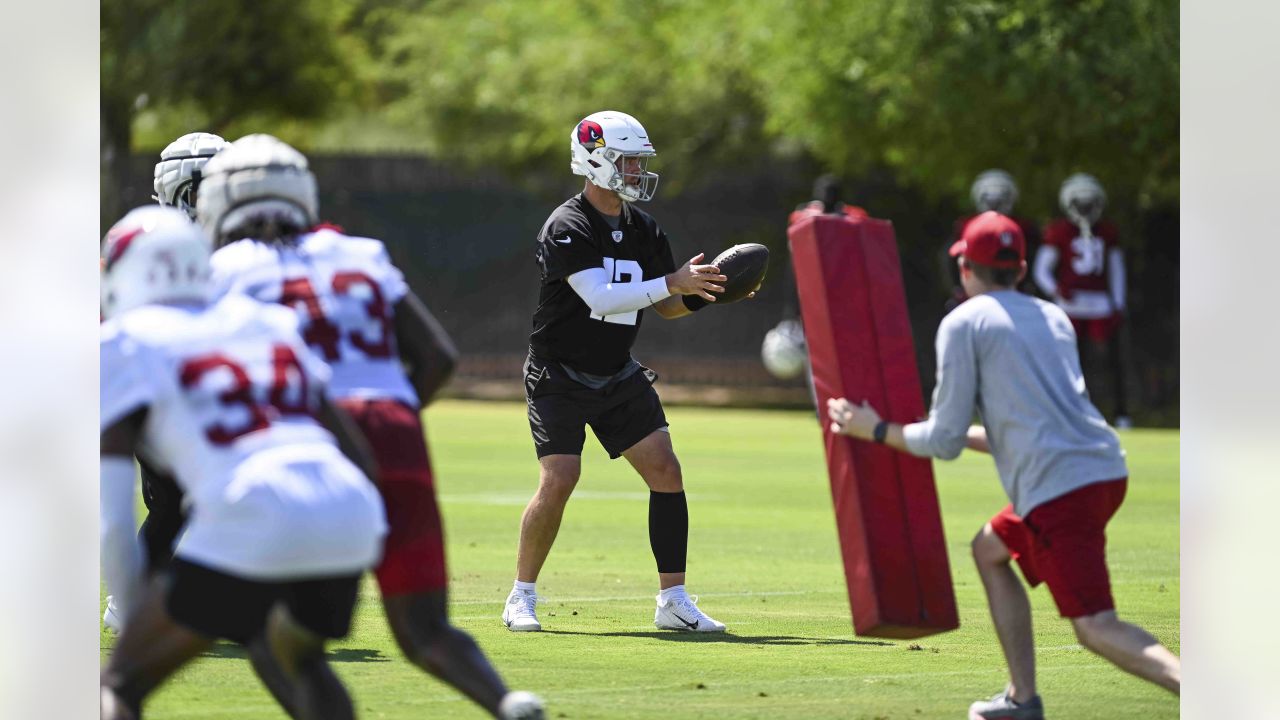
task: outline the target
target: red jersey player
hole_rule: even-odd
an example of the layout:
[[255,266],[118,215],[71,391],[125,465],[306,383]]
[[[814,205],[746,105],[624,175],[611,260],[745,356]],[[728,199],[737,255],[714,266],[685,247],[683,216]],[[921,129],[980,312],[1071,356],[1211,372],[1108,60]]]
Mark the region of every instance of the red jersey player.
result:
[[1065,311],[1076,329],[1082,361],[1091,356],[1089,345],[1105,347],[1113,376],[1115,424],[1120,430],[1131,426],[1127,408],[1123,364],[1117,334],[1126,309],[1126,280],[1123,256],[1114,224],[1100,218],[1107,199],[1105,191],[1097,179],[1082,172],[1068,177],[1060,187],[1059,202],[1065,215],[1050,222],[1044,230],[1044,244],[1035,256],[1033,275],[1042,291]]

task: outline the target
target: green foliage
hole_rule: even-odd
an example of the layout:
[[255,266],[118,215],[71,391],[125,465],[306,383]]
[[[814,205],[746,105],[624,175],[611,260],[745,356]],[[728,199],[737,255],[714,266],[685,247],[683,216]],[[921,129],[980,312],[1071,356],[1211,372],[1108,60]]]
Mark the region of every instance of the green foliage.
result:
[[[512,171],[568,166],[568,136],[579,118],[608,107],[640,116],[656,142],[664,170],[686,169],[693,158],[735,166],[749,160],[761,150],[762,113],[750,89],[749,60],[732,27],[704,23],[697,4],[663,1],[630,4],[623,13],[617,3],[595,0],[526,3],[510,1],[435,3],[430,14],[409,18],[396,38],[394,57],[400,62],[387,70],[401,94],[392,104],[393,117],[422,129],[433,154]],[[678,184],[683,172],[666,175],[663,186]]]
[[535,3],[454,1],[431,4],[430,12],[407,16],[384,57],[394,119],[421,130],[432,153],[518,172],[564,160],[565,137],[578,117],[610,107],[635,113],[648,127],[672,180],[713,164],[734,167],[803,149],[829,170],[850,176],[886,165],[902,180],[940,195],[963,196],[976,172],[991,166],[1005,167],[1018,177],[1033,213],[1048,212],[1062,177],[1082,169],[1100,176],[1118,201],[1146,205],[1176,199],[1178,158],[1178,7],[1169,0],[1008,0],[892,0],[701,3],[657,1],[622,6],[602,0],[551,0]]
[[[176,136],[197,129],[226,132],[242,119],[321,118],[338,99],[351,96],[358,84],[347,59],[362,45],[336,32],[348,5],[340,0],[301,3],[290,0],[239,0],[232,2],[128,0],[103,4],[101,19],[102,102],[105,111],[123,112],[130,126],[138,110],[152,115],[147,127],[160,137],[161,146]],[[131,126],[118,138],[129,139]]]

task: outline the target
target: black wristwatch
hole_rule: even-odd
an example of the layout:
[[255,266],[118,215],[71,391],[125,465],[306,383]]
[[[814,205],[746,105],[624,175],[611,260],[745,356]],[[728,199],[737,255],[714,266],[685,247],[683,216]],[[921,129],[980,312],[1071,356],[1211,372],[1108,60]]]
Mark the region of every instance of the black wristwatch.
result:
[[873,429],[873,438],[874,442],[881,444],[885,443],[889,422],[881,420]]

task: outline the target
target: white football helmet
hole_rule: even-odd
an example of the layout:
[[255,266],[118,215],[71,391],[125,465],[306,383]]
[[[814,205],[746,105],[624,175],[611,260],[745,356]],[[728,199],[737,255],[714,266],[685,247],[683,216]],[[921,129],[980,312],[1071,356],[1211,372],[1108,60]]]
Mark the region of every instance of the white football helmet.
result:
[[979,174],[971,186],[971,198],[978,213],[994,210],[1004,215],[1010,214],[1018,198],[1018,188],[1012,176],[1004,170],[996,169],[989,169]]
[[[262,239],[301,232],[315,224],[318,216],[317,184],[304,155],[279,139],[267,134],[252,134],[236,140],[205,166],[197,213],[197,220],[218,247],[229,241],[247,237]],[[268,227],[266,234],[257,231]]]
[[1086,173],[1077,173],[1067,178],[1060,187],[1059,200],[1061,209],[1076,225],[1091,226],[1099,219],[1106,204],[1107,198],[1104,188],[1096,178]]
[[763,364],[770,373],[780,379],[789,379],[798,376],[805,370],[808,361],[806,343],[801,321],[789,319],[781,321],[777,326],[767,332],[763,342],[761,352]]
[[195,219],[196,194],[201,181],[203,167],[215,154],[229,144],[221,137],[210,133],[197,132],[184,135],[170,143],[161,153],[161,161],[155,165],[153,185],[155,193],[152,198],[163,205],[175,206],[187,213],[191,219]]
[[173,207],[150,205],[132,210],[111,227],[104,239],[102,249],[101,310],[105,320],[142,305],[170,301],[206,302],[209,297],[210,263],[211,245],[206,235],[181,211]]
[[[575,175],[586,176],[591,183],[599,187],[616,192],[625,202],[649,201],[656,190],[659,174],[646,171],[648,162],[656,153],[643,126],[632,116],[616,111],[601,111],[588,116],[578,123],[571,133],[571,169]],[[638,162],[628,173],[626,159],[635,158]]]

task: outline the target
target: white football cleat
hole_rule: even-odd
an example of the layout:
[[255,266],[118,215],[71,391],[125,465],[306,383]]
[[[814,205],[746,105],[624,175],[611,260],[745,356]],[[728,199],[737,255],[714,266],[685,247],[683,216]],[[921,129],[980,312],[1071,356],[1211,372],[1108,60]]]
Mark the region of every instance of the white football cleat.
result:
[[108,596],[106,607],[103,617],[103,624],[118,635],[121,631],[123,624],[120,613],[116,607],[114,601],[113,596]]
[[541,626],[536,615],[537,596],[535,592],[513,590],[507,600],[502,616],[503,623],[513,632],[526,632],[541,631]]
[[661,595],[658,595],[654,621],[657,628],[691,632],[723,632],[727,629],[724,624],[706,615],[696,606],[697,596],[682,595],[671,599],[664,605]]
[[543,701],[537,696],[527,691],[513,691],[507,693],[503,698],[498,709],[498,717],[502,720],[541,720],[545,718]]

